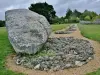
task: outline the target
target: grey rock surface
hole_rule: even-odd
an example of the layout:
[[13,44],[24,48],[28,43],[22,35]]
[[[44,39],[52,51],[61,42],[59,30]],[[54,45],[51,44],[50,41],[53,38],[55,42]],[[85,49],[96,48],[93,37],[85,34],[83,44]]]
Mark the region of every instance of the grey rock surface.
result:
[[39,70],[40,68],[40,64],[36,65],[34,68],[35,70]]
[[39,51],[47,40],[51,32],[51,28],[50,25],[44,16],[38,14],[29,10],[25,9],[17,9],[13,10],[10,10],[5,13],[6,22],[6,26],[8,33],[8,35],[10,42],[15,50],[17,54],[18,53],[34,54],[38,51]]

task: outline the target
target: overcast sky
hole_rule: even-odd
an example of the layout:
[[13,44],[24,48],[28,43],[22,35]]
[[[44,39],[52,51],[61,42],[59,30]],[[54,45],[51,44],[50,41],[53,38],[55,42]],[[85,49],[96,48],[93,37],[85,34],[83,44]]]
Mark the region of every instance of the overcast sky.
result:
[[29,4],[40,2],[45,2],[45,1],[50,4],[54,6],[54,8],[56,11],[58,16],[64,16],[66,12],[67,9],[70,8],[73,10],[76,9],[82,12],[86,9],[97,12],[98,13],[100,13],[100,0],[0,0],[0,20],[4,20],[5,18],[5,11],[13,9],[23,8],[27,8],[31,5]]

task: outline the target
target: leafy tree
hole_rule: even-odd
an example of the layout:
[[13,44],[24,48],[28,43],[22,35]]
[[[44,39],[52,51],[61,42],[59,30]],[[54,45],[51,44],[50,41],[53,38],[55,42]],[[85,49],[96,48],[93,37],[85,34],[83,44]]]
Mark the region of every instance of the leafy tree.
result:
[[68,9],[66,14],[65,18],[69,20],[67,21],[72,23],[72,22],[76,23],[74,22],[79,22],[80,19],[78,18],[80,17],[82,13],[75,9],[73,12],[71,9]]
[[69,20],[69,22],[74,23],[78,23],[80,19],[79,18],[75,16],[71,16]]
[[89,16],[88,18],[90,18],[90,20],[94,20],[92,19],[97,16],[97,13],[96,13],[92,11],[85,10],[82,14],[80,18],[81,20],[85,20],[86,17]]
[[45,2],[46,3],[41,3],[31,4],[31,7],[30,5],[29,10],[36,12],[46,17],[49,22],[52,23],[52,19],[56,17],[56,13],[52,5],[50,5]]
[[91,19],[92,19],[97,16],[98,16],[97,13],[92,11],[90,14]]
[[65,18],[63,17],[62,16],[59,20],[60,25],[61,24],[65,23]]
[[65,19],[65,23],[68,23],[68,19]]
[[65,18],[69,19],[72,14],[72,10],[70,9],[68,9],[66,13],[66,14]]
[[97,17],[97,19],[100,19],[100,13]]
[[87,16],[83,19],[86,21],[90,21],[91,20],[90,16]]
[[72,14],[72,16],[80,17],[82,13],[75,9]]
[[5,25],[5,21],[0,20],[0,27],[4,27]]
[[100,19],[100,15],[99,15],[95,17],[91,20],[94,21],[98,19]]
[[77,24],[80,20],[80,18],[78,16],[76,19]]
[[56,24],[58,23],[58,25],[60,20],[59,17],[56,16],[56,17],[52,19],[52,22]]
[[88,10],[85,10],[80,17],[81,20],[84,20],[85,18],[85,17],[90,15]]

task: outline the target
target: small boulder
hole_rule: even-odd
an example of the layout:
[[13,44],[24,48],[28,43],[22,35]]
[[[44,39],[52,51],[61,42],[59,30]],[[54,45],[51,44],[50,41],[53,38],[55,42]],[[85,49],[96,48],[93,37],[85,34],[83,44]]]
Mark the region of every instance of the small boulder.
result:
[[77,61],[75,61],[75,65],[77,66],[81,66],[85,64],[85,62]]
[[35,70],[39,70],[40,68],[40,64],[36,65],[34,68]]

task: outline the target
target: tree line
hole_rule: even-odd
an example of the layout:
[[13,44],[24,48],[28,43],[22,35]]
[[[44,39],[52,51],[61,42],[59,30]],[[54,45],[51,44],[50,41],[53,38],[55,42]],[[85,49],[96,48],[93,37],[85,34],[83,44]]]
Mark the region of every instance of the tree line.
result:
[[95,21],[96,19],[100,19],[100,14],[99,16],[96,12],[92,11],[85,10],[84,12],[79,12],[76,8],[73,12],[71,9],[67,9],[66,14],[64,17],[58,18],[60,22],[61,19],[62,22],[60,23],[79,23],[79,21]]
[[[50,24],[59,23],[57,24],[68,23],[77,23],[81,20],[86,21],[93,21],[97,19],[100,19],[100,13],[99,16],[96,12],[92,11],[85,10],[84,12],[81,12],[76,9],[72,11],[69,7],[67,10],[65,16],[61,17],[59,17],[56,15],[56,11],[55,11],[53,6],[48,4],[49,3],[43,2],[45,3],[35,3],[34,5],[34,3],[30,5],[28,9],[32,11],[36,12],[46,17]],[[5,25],[5,21],[0,20],[0,27],[6,26]]]
[[4,27],[5,25],[5,21],[1,20],[0,21],[0,27]]
[[85,10],[84,12],[79,12],[76,8],[73,12],[69,7],[67,10],[65,16],[59,18],[56,14],[56,12],[53,7],[54,6],[47,4],[49,3],[43,2],[45,3],[41,3],[31,4],[31,7],[30,5],[29,10],[34,11],[42,15],[44,15],[51,24],[56,23],[77,23],[81,20],[88,21],[93,21],[97,19],[100,19],[100,14],[99,16],[96,12],[92,11]]

